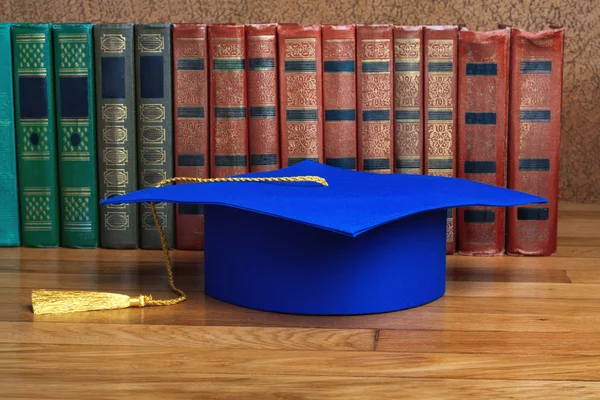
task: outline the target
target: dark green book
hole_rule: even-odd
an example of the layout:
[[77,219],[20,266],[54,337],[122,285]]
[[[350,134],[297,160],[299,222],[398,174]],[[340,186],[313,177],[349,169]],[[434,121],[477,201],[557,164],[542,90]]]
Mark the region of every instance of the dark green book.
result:
[[[137,164],[135,106],[134,54],[133,24],[100,24],[94,26],[96,86],[98,177],[99,198],[106,199],[137,190]],[[101,206],[99,214],[100,238],[100,246],[104,248],[138,248],[138,208],[136,204],[117,204]]]
[[[14,102],[13,91],[13,78],[11,62],[1,62],[0,67],[0,222],[0,246],[20,246],[20,236],[17,173],[15,146]],[[0,54],[7,60],[11,60],[11,41],[10,24],[0,24]]]
[[[135,25],[136,87],[139,188],[155,187],[160,181],[173,176],[172,92],[171,87],[171,28],[169,24]],[[140,210],[140,246],[146,249],[161,249],[161,242],[149,204],[142,204]],[[168,246],[173,247],[175,238],[174,221],[174,208],[172,204],[158,203],[156,207],[158,218],[164,230]]]
[[98,202],[97,189],[95,109],[92,30],[92,24],[60,24],[53,27],[56,97],[61,217],[61,242],[63,246],[75,248],[93,248],[98,246]]
[[14,24],[12,29],[16,132],[21,222],[22,228],[22,245],[34,247],[55,247],[59,245],[60,237],[58,185],[57,178],[57,164],[53,68],[52,57],[52,26],[48,24]]

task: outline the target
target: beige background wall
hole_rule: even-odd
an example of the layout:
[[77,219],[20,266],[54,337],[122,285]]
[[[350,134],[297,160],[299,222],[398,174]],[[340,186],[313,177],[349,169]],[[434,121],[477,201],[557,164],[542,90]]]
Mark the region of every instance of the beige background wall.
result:
[[563,124],[561,154],[560,198],[565,200],[583,202],[600,202],[600,0],[491,0],[414,0],[410,1],[376,0],[359,1],[339,0],[281,0],[277,1],[257,0],[49,0],[0,0],[0,21],[60,22],[200,22],[204,23],[233,22],[241,23],[282,22],[306,24],[367,23],[390,23],[410,25],[423,24],[466,24],[470,30],[494,30],[499,22],[531,30],[544,29],[549,23],[566,27],[566,35],[563,107]]

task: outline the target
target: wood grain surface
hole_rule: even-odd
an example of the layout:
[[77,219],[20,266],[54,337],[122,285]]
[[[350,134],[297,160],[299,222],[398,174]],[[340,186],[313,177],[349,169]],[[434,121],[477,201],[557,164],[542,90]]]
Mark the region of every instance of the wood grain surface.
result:
[[203,252],[174,251],[173,256],[177,283],[188,292],[189,300],[177,306],[34,316],[29,306],[32,288],[99,290],[130,294],[151,293],[156,297],[169,298],[162,256],[160,251],[40,249],[14,248],[0,250],[0,398],[96,399],[111,398],[291,399],[521,399],[600,399],[600,388],[600,205],[560,204],[559,251],[556,257],[448,257],[446,296],[423,307],[393,313],[351,317],[296,316],[255,311],[220,302],[203,294]]
[[283,0],[276,2],[269,0],[222,0],[216,1],[200,0],[62,0],[46,1],[24,0],[4,0],[0,10],[0,21],[53,22],[138,22],[257,23],[272,22],[310,24],[391,23],[403,25],[446,24],[466,24],[470,30],[492,30],[502,23],[533,31],[547,28],[549,24],[565,26],[566,32],[564,71],[563,109],[559,197],[564,200],[589,203],[600,203],[600,159],[600,144],[597,127],[600,123],[600,10],[596,0],[504,0],[498,1],[472,0],[422,0],[417,2],[388,0]]

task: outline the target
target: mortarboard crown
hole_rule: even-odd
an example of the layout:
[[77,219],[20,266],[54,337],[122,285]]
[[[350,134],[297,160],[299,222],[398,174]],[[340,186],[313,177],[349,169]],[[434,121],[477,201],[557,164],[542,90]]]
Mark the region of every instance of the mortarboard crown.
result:
[[[103,201],[102,204],[149,202],[162,202],[205,205],[205,292],[219,300],[254,309],[297,314],[348,315],[395,311],[425,304],[441,297],[445,293],[446,241],[446,217],[448,208],[464,206],[509,206],[547,202],[543,198],[511,190],[461,179],[418,175],[382,174],[350,171],[307,161],[277,171],[239,175],[246,178],[321,177],[326,183],[313,178],[307,181],[225,182],[177,185],[146,189]],[[136,306],[141,301],[135,297]]]

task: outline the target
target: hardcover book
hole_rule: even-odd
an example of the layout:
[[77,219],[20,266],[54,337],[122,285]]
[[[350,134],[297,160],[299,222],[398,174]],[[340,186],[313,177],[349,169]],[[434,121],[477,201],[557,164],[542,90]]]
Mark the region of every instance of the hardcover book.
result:
[[394,135],[395,172],[409,174],[423,174],[423,168],[423,26],[394,26],[394,35]]
[[209,48],[211,62],[210,75],[210,105],[211,111],[210,126],[210,145],[211,163],[210,172],[212,177],[225,177],[249,172],[248,157],[248,139],[246,83],[245,60],[246,56],[245,29],[244,25],[209,25]]
[[96,134],[94,92],[94,66],[92,32],[92,24],[60,24],[53,27],[57,120],[59,171],[61,217],[61,242],[63,247],[82,248],[94,248],[98,246],[98,209],[96,151]]
[[356,40],[355,25],[322,25],[323,67],[324,133],[324,141],[325,163],[337,167],[356,170],[357,166],[356,162],[357,152],[356,113],[356,75],[355,71],[356,59]]
[[[209,178],[207,160],[209,141],[208,114],[208,82],[206,65],[207,31],[206,25],[194,24],[174,24],[172,32],[173,38],[173,57],[174,125],[175,157],[176,161],[175,170],[177,177],[190,177]],[[181,204],[176,206],[176,247],[180,249],[199,250],[204,247],[204,223],[203,206],[194,204]]]
[[508,184],[509,188],[526,191],[550,200],[548,204],[508,208],[506,249],[509,254],[528,255],[550,255],[556,253],[557,239],[557,218],[558,186],[563,70],[564,29],[554,29],[532,33],[517,29],[512,29],[509,128],[509,169]]
[[17,170],[17,159],[15,151],[15,131],[12,62],[12,53],[10,24],[0,23],[0,53],[9,61],[0,64],[0,202],[1,206],[0,211],[0,246],[20,246],[19,204]]
[[[173,176],[173,152],[171,62],[171,26],[167,24],[141,24],[135,26],[136,88],[138,160],[139,188],[154,187],[163,180]],[[142,203],[140,210],[140,247],[146,249],[161,249],[160,238],[149,203]],[[175,237],[173,204],[156,203],[157,216],[164,232],[168,247],[174,247]]]
[[248,92],[248,127],[250,162],[250,172],[260,172],[278,169],[280,165],[278,82],[276,65],[277,51],[277,24],[258,24],[254,25],[246,25],[247,60],[246,64]]
[[[456,176],[456,114],[457,92],[457,52],[458,30],[457,26],[425,26],[424,31],[424,41],[426,71],[424,82],[424,166],[426,175],[445,176],[452,177]],[[454,209],[447,209],[447,254],[455,253],[456,245],[456,213]]]
[[[134,43],[133,24],[99,24],[94,26],[94,36],[95,54],[98,178],[99,198],[107,199],[137,190],[138,173],[137,166],[135,90],[134,69]],[[123,249],[138,248],[138,206],[134,204],[108,204],[101,207],[99,213],[100,246],[104,248]]]
[[[459,57],[458,74],[459,78],[458,119],[458,151],[457,176],[501,187],[506,187],[508,114],[508,75],[510,44],[510,29],[488,32],[473,32],[462,29],[459,33]],[[458,229],[458,253],[466,255],[499,255],[504,253],[505,235],[505,207],[470,207],[457,209]]]
[[280,95],[281,157],[282,167],[290,166],[305,160],[324,162],[323,139],[323,115],[322,70],[321,27],[317,25],[304,26],[288,25],[279,25],[278,31]]
[[394,173],[394,138],[392,114],[393,110],[393,25],[357,25],[357,100],[358,122],[357,128],[358,166],[359,170],[380,173]]
[[52,26],[48,24],[15,24],[12,28],[14,89],[15,95],[15,111],[21,224],[22,230],[22,245],[32,247],[57,247],[60,242],[59,204],[58,188],[54,92],[54,67],[52,61],[53,48],[52,37]]

